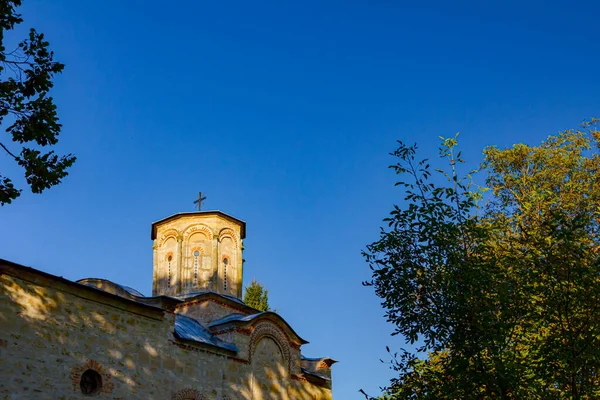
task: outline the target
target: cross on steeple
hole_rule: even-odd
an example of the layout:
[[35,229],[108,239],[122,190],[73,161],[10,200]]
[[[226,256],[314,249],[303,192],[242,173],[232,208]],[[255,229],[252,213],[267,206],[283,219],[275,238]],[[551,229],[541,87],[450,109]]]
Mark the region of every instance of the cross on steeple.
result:
[[198,197],[198,199],[193,202],[193,204],[197,204],[198,211],[201,211],[201,207],[203,203],[204,199],[205,201],[207,197],[202,195],[204,194],[201,192],[199,192]]

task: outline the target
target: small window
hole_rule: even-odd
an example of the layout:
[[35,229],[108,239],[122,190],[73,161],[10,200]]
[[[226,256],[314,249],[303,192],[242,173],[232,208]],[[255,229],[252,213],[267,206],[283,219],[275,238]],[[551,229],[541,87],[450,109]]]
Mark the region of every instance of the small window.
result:
[[194,269],[193,284],[196,285],[197,285],[198,281],[198,272],[199,260],[200,252],[199,250],[195,250],[193,253],[194,259]]
[[227,291],[227,274],[228,258],[224,258],[223,261],[224,265],[223,272],[223,285],[224,291]]
[[169,288],[171,285],[171,267],[172,255],[168,255],[167,259],[168,263],[168,278],[167,283]]
[[88,369],[82,374],[80,382],[80,386],[81,392],[85,395],[93,395],[99,393],[102,387],[102,378],[100,374],[96,371],[91,369]]

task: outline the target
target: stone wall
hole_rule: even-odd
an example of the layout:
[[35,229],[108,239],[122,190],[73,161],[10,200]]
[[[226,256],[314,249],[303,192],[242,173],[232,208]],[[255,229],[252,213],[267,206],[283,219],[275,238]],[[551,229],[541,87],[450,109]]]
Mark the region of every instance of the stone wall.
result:
[[220,319],[234,313],[249,314],[245,309],[247,307],[233,307],[218,303],[207,299],[207,300],[196,302],[187,302],[176,307],[176,313],[184,315],[195,319],[205,326],[206,326],[212,322]]
[[[174,315],[163,310],[134,302],[27,268],[20,269],[0,264],[0,399],[83,399],[91,397],[81,392],[88,391],[97,398],[158,400],[173,399],[187,400],[192,399],[331,399],[331,390],[311,383],[295,371],[290,371],[280,346],[274,346],[272,337],[266,336],[253,343],[257,357],[245,359],[211,346],[181,342],[173,336]],[[269,359],[280,360],[270,364]]]

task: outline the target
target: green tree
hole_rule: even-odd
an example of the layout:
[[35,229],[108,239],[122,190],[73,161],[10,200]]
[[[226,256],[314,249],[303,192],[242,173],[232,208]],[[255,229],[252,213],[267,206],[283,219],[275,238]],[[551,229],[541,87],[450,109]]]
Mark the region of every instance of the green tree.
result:
[[596,129],[598,120],[592,119],[577,130],[568,130],[552,136],[538,146],[519,144],[508,149],[486,148],[479,172],[485,177],[486,190],[474,185],[470,174],[461,177],[458,166],[463,162],[457,148],[456,138],[444,139],[440,155],[448,160],[447,184],[436,184],[427,160],[416,162],[415,148],[401,143],[393,154],[399,161],[392,167],[396,173],[410,177],[397,183],[405,188],[406,207],[394,206],[379,240],[368,246],[365,255],[373,272],[373,279],[367,283],[381,299],[387,318],[416,350],[393,354],[393,367],[399,373],[386,390],[389,399],[444,399],[467,398],[500,399],[591,399],[600,397],[600,221],[600,135]]
[[[56,112],[56,107],[52,98],[48,94],[53,85],[52,78],[63,70],[64,65],[53,60],[54,55],[43,35],[31,28],[28,38],[19,43],[15,49],[7,50],[5,46],[5,34],[23,21],[20,14],[16,13],[15,8],[21,5],[21,0],[0,0],[0,123],[7,125],[5,138],[0,137],[0,146],[8,156],[24,169],[25,178],[33,193],[39,193],[57,184],[68,174],[67,170],[77,159],[72,155],[60,156],[51,151],[43,151],[39,148],[56,145],[61,128]],[[11,179],[0,174],[0,205],[9,204],[20,195],[21,190],[16,188]],[[21,148],[20,152],[15,151],[8,142],[15,142]]]
[[244,302],[249,306],[264,312],[265,311],[272,311],[269,306],[268,299],[268,290],[265,289],[264,286],[255,279],[254,278],[249,286],[245,287]]

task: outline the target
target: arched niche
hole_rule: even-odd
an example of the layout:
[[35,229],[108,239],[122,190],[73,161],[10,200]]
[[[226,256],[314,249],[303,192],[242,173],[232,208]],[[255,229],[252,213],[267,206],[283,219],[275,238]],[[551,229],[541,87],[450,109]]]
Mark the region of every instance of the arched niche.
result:
[[183,250],[183,265],[184,267],[182,275],[183,283],[184,288],[189,291],[202,289],[208,287],[208,282],[212,268],[213,240],[204,229],[198,229],[192,231],[188,230],[188,234],[184,235]]
[[283,364],[287,373],[291,373],[291,352],[289,344],[285,335],[277,326],[272,323],[267,321],[263,321],[254,326],[250,339],[249,348],[250,363],[254,362],[254,358],[260,341],[266,338],[272,339],[280,350],[283,358]]
[[170,236],[169,235],[158,250],[157,254],[159,269],[158,274],[159,284],[163,289],[167,290],[176,283],[177,269],[177,256],[178,246],[176,237]]
[[179,235],[178,231],[174,229],[170,229],[168,230],[162,234],[158,242],[158,246],[159,248],[163,247],[166,241],[171,238],[177,239]]
[[252,390],[253,398],[258,399],[287,399],[286,381],[288,376],[285,358],[282,349],[276,339],[268,335],[264,335],[258,340],[253,350],[254,352],[251,363],[252,371]]
[[219,240],[220,250],[219,275],[221,278],[222,292],[226,294],[237,295],[239,283],[238,272],[238,252],[236,243],[232,237],[228,236],[224,236]]

